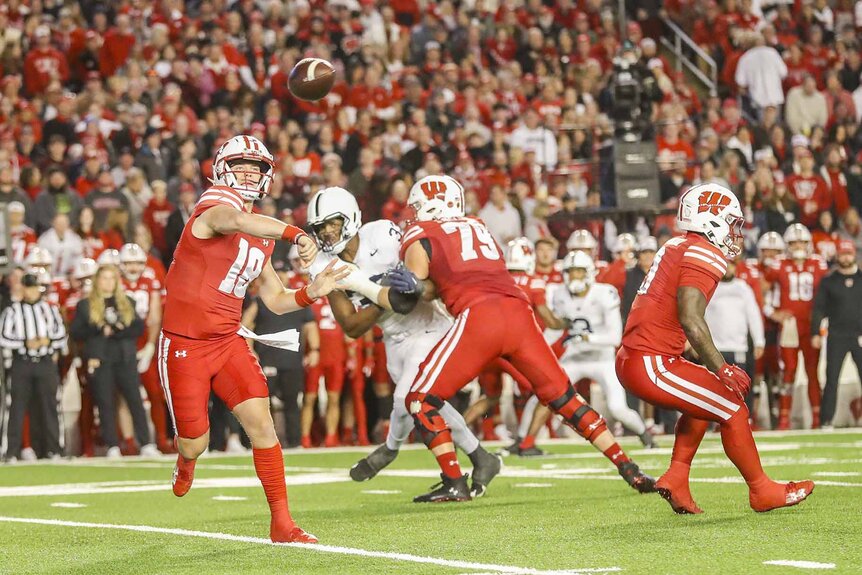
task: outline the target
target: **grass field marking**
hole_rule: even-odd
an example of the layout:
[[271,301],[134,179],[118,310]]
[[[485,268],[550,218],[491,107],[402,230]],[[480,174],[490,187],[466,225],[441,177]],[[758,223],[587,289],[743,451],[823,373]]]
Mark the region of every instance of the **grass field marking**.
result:
[[215,532],[210,532],[139,525],[110,524],[34,518],[0,516],[0,522],[32,524],[51,526],[113,530],[153,533],[258,544],[289,547],[315,552],[384,559],[414,563],[430,564],[474,571],[501,572],[510,575],[575,575],[579,573],[605,573],[622,571],[619,567],[554,570],[543,570],[531,568],[481,563],[413,555],[404,553],[385,552],[321,544],[282,543],[278,544],[273,543],[268,539]]
[[51,507],[60,508],[70,508],[68,509],[84,508],[88,506],[82,503],[66,502],[55,502],[51,503]]
[[360,491],[364,494],[377,495],[387,495],[400,494],[403,492],[400,490],[394,490],[371,489]]
[[242,496],[232,496],[218,495],[212,497],[212,500],[219,501],[231,501],[229,502],[238,501],[245,501],[249,498]]
[[819,471],[811,473],[813,476],[836,477],[856,477],[862,475],[862,473],[858,472],[846,472]]
[[768,565],[792,567],[803,569],[833,569],[837,566],[833,563],[822,563],[809,561],[787,560],[772,560],[768,561],[764,561],[763,564]]

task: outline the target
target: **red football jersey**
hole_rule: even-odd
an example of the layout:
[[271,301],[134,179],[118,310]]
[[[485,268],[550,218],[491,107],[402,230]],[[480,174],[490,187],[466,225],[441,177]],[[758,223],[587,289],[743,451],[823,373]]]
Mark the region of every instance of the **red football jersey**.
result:
[[610,284],[616,288],[621,298],[624,290],[627,272],[626,264],[622,259],[618,259],[606,264],[606,266],[600,269],[597,268],[596,282],[601,283]]
[[243,301],[247,287],[260,273],[269,260],[274,248],[274,241],[240,233],[221,235],[203,240],[195,237],[190,230],[196,219],[208,209],[218,205],[226,205],[239,210],[244,210],[243,199],[237,191],[223,186],[212,186],[201,196],[184,228],[165,282],[166,296],[163,329],[167,332],[195,339],[214,339],[236,333],[240,326]]
[[23,225],[10,231],[11,243],[11,259],[13,263],[22,264],[33,247],[37,245],[37,237],[34,230],[27,226]]
[[136,281],[132,281],[127,278],[123,278],[123,286],[125,291],[135,302],[135,306],[138,316],[145,320],[149,317],[150,309],[151,297],[153,293],[157,293],[161,294],[163,288],[161,283],[156,277],[154,272],[149,268],[145,268],[143,272]]
[[762,277],[757,260],[750,261],[746,260],[739,260],[736,265],[735,276],[744,281],[749,285],[754,293],[758,306],[762,309],[764,302],[762,284]]
[[652,266],[640,287],[631,309],[623,334],[622,345],[628,349],[654,355],[677,356],[683,353],[686,338],[677,314],[677,291],[679,287],[688,286],[698,288],[709,301],[727,268],[727,262],[721,251],[698,234],[691,233],[673,238],[664,244],[657,253]]
[[777,287],[779,292],[778,309],[791,312],[799,324],[806,325],[810,322],[814,298],[820,282],[829,270],[825,260],[814,254],[800,263],[788,258],[776,259],[766,272],[766,280]]
[[536,276],[519,271],[512,271],[511,275],[516,285],[522,290],[529,300],[532,306],[535,308],[541,305],[546,305],[546,285],[544,280]]
[[[342,363],[346,361],[347,356],[345,335],[341,327],[336,320],[326,297],[315,300],[311,307],[318,327],[320,342],[320,363],[325,364]],[[307,279],[299,274],[289,270],[288,275],[288,286],[292,289],[300,289],[308,284]]]
[[438,294],[452,315],[457,316],[465,309],[492,297],[507,296],[529,301],[523,291],[517,286],[506,268],[501,251],[483,222],[476,218],[452,218],[442,221],[416,222],[407,229],[402,237],[401,256],[402,261],[408,247],[419,240],[426,240],[430,249],[430,278],[436,286]]

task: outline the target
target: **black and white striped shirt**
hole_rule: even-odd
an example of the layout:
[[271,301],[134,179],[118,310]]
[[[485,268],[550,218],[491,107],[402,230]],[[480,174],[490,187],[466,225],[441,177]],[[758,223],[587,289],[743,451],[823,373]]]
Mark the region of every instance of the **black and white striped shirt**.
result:
[[[5,309],[0,317],[0,347],[15,352],[19,355],[33,357],[42,357],[59,351],[65,353],[67,338],[65,326],[58,306],[44,300],[32,304],[21,301],[13,303]],[[35,349],[27,349],[26,340],[48,338],[49,344]]]

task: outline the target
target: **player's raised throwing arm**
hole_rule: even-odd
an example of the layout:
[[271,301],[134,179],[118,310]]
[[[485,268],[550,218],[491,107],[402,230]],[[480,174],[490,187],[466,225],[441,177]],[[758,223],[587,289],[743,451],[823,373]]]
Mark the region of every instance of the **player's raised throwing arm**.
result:
[[208,239],[216,235],[227,235],[240,232],[267,239],[281,239],[291,241],[298,246],[300,257],[305,265],[309,265],[317,253],[317,244],[304,231],[297,227],[266,216],[238,210],[228,206],[214,206],[202,214],[193,224],[192,231],[195,236],[200,239]]
[[704,318],[705,310],[708,302],[702,291],[695,287],[687,286],[680,286],[677,290],[677,305],[679,321],[692,347],[697,353],[705,366],[714,373],[718,374],[724,363],[724,358],[715,346],[707,324]]
[[260,275],[261,282],[259,294],[261,299],[270,311],[277,314],[284,314],[310,305],[315,300],[328,294],[339,287],[338,282],[346,277],[351,271],[345,267],[334,269],[337,260],[333,260],[315,278],[311,284],[299,290],[286,289],[270,263],[265,266]]

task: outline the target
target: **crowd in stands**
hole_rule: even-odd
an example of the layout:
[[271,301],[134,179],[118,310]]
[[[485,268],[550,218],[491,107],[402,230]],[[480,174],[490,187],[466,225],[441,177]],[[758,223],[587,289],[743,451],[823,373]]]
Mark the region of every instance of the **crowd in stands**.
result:
[[[501,246],[516,237],[555,238],[562,254],[572,232],[586,228],[600,241],[599,256],[608,260],[619,232],[667,239],[673,232],[673,216],[609,216],[616,202],[600,175],[615,133],[610,113],[614,58],[627,52],[654,76],[662,96],[652,107],[663,207],[674,208],[680,192],[697,183],[717,182],[736,191],[746,214],[746,252],[755,256],[758,238],[798,222],[812,229],[815,251],[832,262],[840,236],[862,248],[862,133],[859,129],[862,112],[862,0],[630,2],[624,20],[615,2],[596,0],[396,0],[234,0],[91,0],[46,2],[9,0],[0,4],[0,203],[7,204],[13,234],[12,259],[21,266],[36,245],[50,253],[52,276],[71,275],[79,261],[133,242],[147,250],[153,267],[167,268],[189,212],[210,181],[214,151],[228,138],[244,132],[262,139],[277,159],[271,194],[256,206],[263,213],[303,226],[308,198],[323,186],[343,186],[358,198],[365,222],[384,217],[401,224],[413,216],[406,199],[411,183],[429,173],[447,173],[464,184],[468,213],[482,216]],[[665,16],[675,21],[719,64],[719,84],[712,94],[660,49]],[[338,78],[330,94],[316,103],[291,97],[286,78],[296,62],[309,55],[332,61]],[[286,274],[290,269],[287,251],[275,251],[274,265]]]

